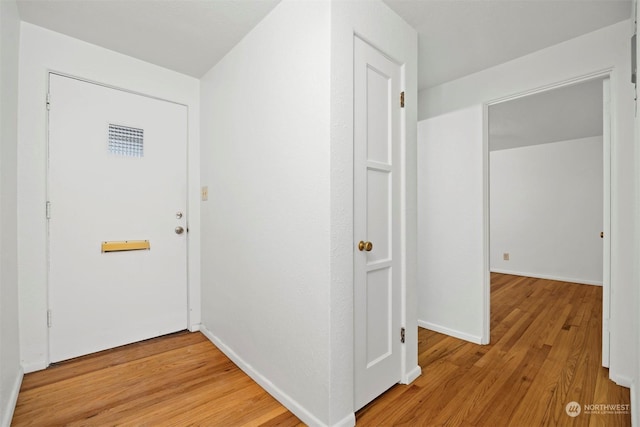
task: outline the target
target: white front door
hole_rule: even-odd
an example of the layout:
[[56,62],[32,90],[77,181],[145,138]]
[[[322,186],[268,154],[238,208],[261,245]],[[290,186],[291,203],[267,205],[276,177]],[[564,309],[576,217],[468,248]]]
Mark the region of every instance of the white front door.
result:
[[[50,73],[48,217],[49,221],[49,323],[50,361],[55,362],[180,330],[187,328],[186,229],[186,159],[187,111],[185,106],[163,101]],[[145,246],[148,241],[149,249],[131,250],[135,246]]]
[[400,193],[401,83],[401,71],[399,66],[373,47],[355,37],[354,84],[354,256],[355,410],[359,409],[401,380],[401,343],[400,300],[401,296],[400,239]]

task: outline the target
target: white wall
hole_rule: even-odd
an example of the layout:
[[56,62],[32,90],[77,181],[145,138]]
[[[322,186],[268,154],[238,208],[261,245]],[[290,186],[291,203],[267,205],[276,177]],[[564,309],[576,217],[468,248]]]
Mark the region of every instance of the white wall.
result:
[[330,349],[329,310],[330,254],[329,182],[330,8],[327,2],[284,2],[279,5],[201,80],[202,143],[201,182],[209,188],[209,200],[202,203],[202,328],[223,351],[308,424],[320,424],[329,422],[329,359]]
[[19,33],[20,22],[15,0],[0,1],[0,179],[0,426],[9,426],[22,378],[22,371],[19,361],[18,292],[17,259],[17,154],[18,61]]
[[[202,128],[202,184],[209,186],[209,201],[203,203],[202,269],[203,331],[239,365],[308,425],[354,425],[353,405],[353,103],[353,39],[354,31],[406,64],[407,92],[416,94],[416,33],[381,2],[300,2],[284,0],[202,79],[201,94]],[[416,95],[407,107],[406,153],[415,153]],[[409,219],[415,215],[415,190],[407,177],[404,229],[415,230]],[[405,363],[410,374],[417,375],[417,334],[412,328]],[[414,293],[415,262],[406,257],[405,275],[408,296]],[[415,305],[406,307],[408,326],[415,325]],[[415,164],[403,166],[407,173],[415,173]]]
[[483,310],[478,301],[482,301],[484,260],[483,253],[483,166],[482,162],[483,146],[482,128],[483,108],[478,105],[422,121],[418,125],[418,287],[418,324],[423,327],[477,343],[483,342]]
[[24,22],[21,27],[20,58],[18,174],[18,269],[20,293],[20,336],[22,365],[27,372],[44,368],[48,362],[48,333],[46,325],[47,295],[47,244],[44,208],[46,200],[46,147],[47,135],[45,99],[48,85],[48,72],[51,70],[187,105],[189,117],[189,208],[187,213],[190,231],[189,238],[189,296],[190,308],[189,327],[196,330],[200,322],[199,280],[200,275],[199,254],[199,214],[199,80],[192,78]]
[[[602,136],[566,141],[495,151],[490,152],[490,219],[491,271],[579,283],[602,285],[603,271],[603,241],[599,235],[603,228],[603,173]],[[509,253],[509,260],[503,260],[503,253]]]
[[[629,345],[637,334],[633,322],[629,322],[636,311],[634,303],[634,265],[636,261],[634,240],[636,223],[635,216],[634,153],[633,134],[634,101],[633,87],[629,79],[631,22],[625,21],[463,78],[420,92],[419,107],[419,117],[423,119],[512,96],[606,70],[611,70],[612,107],[612,252],[611,275],[612,301],[610,377],[620,384],[629,385],[636,369],[637,357],[635,349]],[[463,314],[478,305],[486,305],[486,301],[477,300],[468,305],[461,304],[447,308]],[[468,181],[477,179],[476,175],[466,174],[458,179]],[[482,157],[477,156],[476,162],[483,163]],[[488,211],[484,218],[488,229]],[[461,240],[457,245],[464,246],[467,241]],[[440,261],[446,262],[444,253]]]

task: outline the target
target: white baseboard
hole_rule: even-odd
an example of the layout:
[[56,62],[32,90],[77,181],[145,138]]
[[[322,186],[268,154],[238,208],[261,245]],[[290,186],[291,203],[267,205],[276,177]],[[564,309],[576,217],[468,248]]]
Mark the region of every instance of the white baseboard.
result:
[[332,426],[335,427],[354,427],[356,424],[356,420],[355,413],[351,413],[337,423]]
[[193,324],[188,328],[190,332],[196,332],[200,331],[201,325],[201,323],[195,323],[197,324]]
[[17,374],[10,394],[5,402],[0,402],[1,405],[0,410],[0,414],[2,414],[2,418],[0,420],[0,427],[10,427],[18,397],[24,375],[24,372],[22,368],[20,368]]
[[469,334],[459,331],[455,330],[439,325],[431,323],[426,321],[418,320],[418,326],[430,330],[440,333],[445,334],[450,336],[477,344],[482,344],[482,337]]
[[622,375],[612,374],[611,375],[611,370],[610,373],[609,378],[617,384],[617,385],[622,386],[630,389],[633,382],[631,378]]
[[528,277],[550,280],[589,285],[602,286],[602,281],[593,281],[585,279],[574,278],[540,274],[534,273],[522,272],[500,269],[491,269],[490,272],[496,273],[512,275]]
[[[303,406],[289,395],[279,388],[244,360],[203,325],[201,325],[200,330],[207,338],[243,371],[256,382],[266,391],[305,423],[310,426],[319,426],[323,427],[327,426]],[[335,426],[344,427],[351,427],[355,425],[355,414],[351,413]]]
[[602,286],[602,282],[592,280],[582,279],[577,279],[574,277],[568,277],[556,276],[547,274],[529,273],[524,273],[520,271],[503,270],[498,268],[492,268],[491,273],[510,274],[516,276],[532,277],[538,279],[555,280],[561,282],[577,283],[581,285],[585,285]]
[[415,367],[410,371],[403,376],[401,383],[404,384],[409,384],[416,380],[421,374],[422,372],[421,367],[418,365]]
[[23,363],[22,365],[22,369],[25,374],[42,370],[46,369],[48,366],[46,362],[36,362],[34,363],[26,363],[28,364]]

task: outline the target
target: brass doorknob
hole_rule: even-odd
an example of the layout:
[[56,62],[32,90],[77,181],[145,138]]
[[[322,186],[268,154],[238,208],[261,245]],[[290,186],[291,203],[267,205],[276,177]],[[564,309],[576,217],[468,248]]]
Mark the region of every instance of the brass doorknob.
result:
[[372,250],[373,246],[374,245],[370,242],[359,241],[358,246],[359,251],[366,251],[368,252]]
[[184,232],[184,228],[180,226],[177,226],[175,229],[175,233],[178,234],[182,234]]

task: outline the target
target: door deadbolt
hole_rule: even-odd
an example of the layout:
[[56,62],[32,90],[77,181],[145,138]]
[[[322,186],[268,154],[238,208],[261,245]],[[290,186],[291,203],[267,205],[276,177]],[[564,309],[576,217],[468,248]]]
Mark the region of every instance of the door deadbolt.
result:
[[182,234],[184,232],[184,228],[181,226],[177,226],[175,229],[175,233],[178,234]]
[[372,250],[373,246],[373,245],[371,242],[367,241],[368,242],[361,241],[358,243],[358,247],[359,251],[366,251],[368,252]]
[[181,219],[183,217],[183,213],[181,212],[177,212],[176,214],[176,218],[179,219]]

